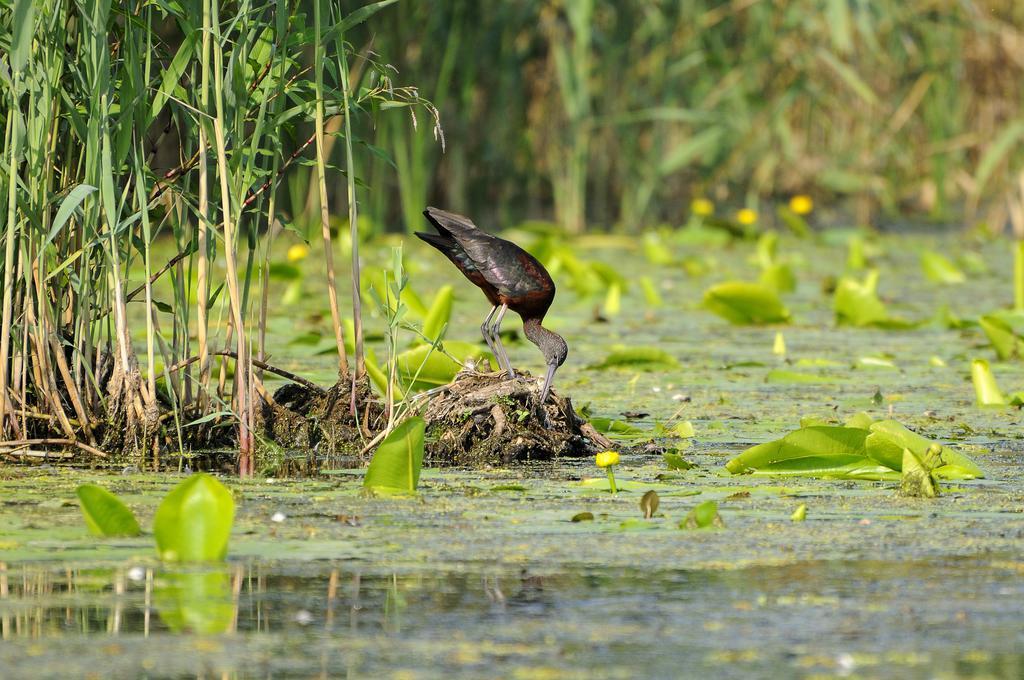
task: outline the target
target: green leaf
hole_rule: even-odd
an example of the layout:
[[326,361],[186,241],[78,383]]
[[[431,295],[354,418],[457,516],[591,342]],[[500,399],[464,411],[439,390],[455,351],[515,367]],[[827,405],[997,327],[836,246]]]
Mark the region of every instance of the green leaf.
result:
[[983,359],[973,359],[971,366],[972,381],[975,389],[977,404],[983,406],[993,406],[1004,405],[1008,402],[999,387],[987,361]]
[[868,457],[885,466],[898,471],[902,470],[903,450],[908,448],[917,456],[923,459],[931,447],[939,447],[938,454],[943,463],[934,471],[938,476],[948,479],[966,479],[983,477],[984,473],[971,458],[949,447],[941,446],[932,440],[913,432],[897,421],[893,420],[884,420],[870,424],[870,433],[865,442]]
[[621,296],[622,290],[619,283],[615,282],[610,285],[608,289],[602,311],[605,317],[613,317],[619,315],[621,311]]
[[149,114],[149,121],[153,120],[159,115],[161,110],[179,84],[181,77],[185,70],[190,64],[195,45],[197,32],[190,32],[183,40],[170,64],[163,72],[161,86],[154,94]]
[[1005,360],[1015,357],[1024,357],[1024,340],[1004,318],[994,315],[985,315],[980,317],[978,321],[979,325],[984,332],[1000,360]]
[[26,66],[29,60],[34,29],[35,0],[15,0],[13,4],[13,10],[11,27],[13,32],[10,47],[10,57],[11,73],[16,77],[20,75],[24,76]]
[[417,416],[402,422],[381,442],[375,451],[362,485],[367,488],[404,493],[412,493],[417,489],[424,453],[425,420]]
[[996,167],[1017,145],[1019,139],[1024,138],[1024,120],[1018,120],[1011,124],[1005,125],[993,141],[986,146],[985,150],[978,163],[975,179],[975,191],[981,194]]
[[627,367],[642,370],[656,370],[676,367],[680,364],[675,357],[659,348],[641,347],[632,348],[613,351],[600,363],[591,367],[602,370],[612,368]]
[[398,0],[380,0],[377,2],[371,3],[353,11],[343,19],[337,29],[342,33],[364,22],[378,12],[390,5],[394,4]]
[[423,326],[423,335],[432,341],[439,339],[450,320],[452,309],[454,288],[450,285],[445,285],[437,292],[427,313]]
[[133,512],[115,496],[106,490],[98,486],[90,484],[84,484],[77,488],[76,493],[80,501],[80,507],[86,524],[92,534],[99,537],[138,536],[141,531]]
[[775,290],[763,284],[734,281],[719,284],[708,289],[704,295],[704,306],[709,310],[735,324],[759,324],[780,323],[788,321],[790,317],[789,311],[784,307]]
[[196,473],[174,487],[167,495],[157,509],[154,519],[154,533],[160,558],[169,562],[198,562],[221,561],[226,558],[235,509],[234,501],[229,490],[216,479],[206,473]]
[[410,392],[420,391],[448,384],[462,368],[460,363],[472,358],[491,356],[473,344],[465,342],[450,341],[443,344],[447,352],[459,360],[454,360],[445,354],[425,344],[399,354],[397,360],[399,381],[405,391]]
[[682,521],[679,526],[682,529],[695,529],[724,528],[725,524],[718,511],[718,506],[716,502],[710,500],[701,503],[691,510]]
[[588,421],[594,429],[603,434],[617,435],[623,438],[640,437],[647,436],[649,432],[623,421],[600,417],[594,417]]
[[910,449],[903,449],[902,461],[901,493],[906,496],[915,497],[924,497],[933,498],[939,495],[938,485],[933,477],[932,472]]
[[681,455],[677,453],[665,452],[667,453],[663,453],[663,459],[667,466],[671,470],[687,470],[696,467],[694,464],[689,462]]
[[833,426],[811,426],[794,431],[780,439],[751,447],[727,463],[726,468],[734,474],[755,472],[763,474],[796,474],[812,476],[848,476],[888,472],[866,456],[865,440],[869,433],[864,429]]
[[800,504],[792,514],[791,517],[791,521],[796,522],[801,522],[805,521],[807,512],[807,508],[806,504]]
[[863,283],[849,277],[842,277],[837,285],[834,298],[834,308],[837,324],[847,324],[860,327],[873,325],[886,322],[890,317],[885,305],[878,297],[876,291],[878,276],[878,272],[874,270],[869,272]]
[[651,278],[647,276],[640,277],[640,283],[647,306],[651,308],[659,308],[663,306],[663,301],[654,283]]
[[79,184],[72,189],[63,199],[54,219],[52,227],[47,235],[42,247],[44,248],[49,245],[64,226],[84,199],[93,192],[97,190],[96,187],[85,184]]
[[946,284],[958,284],[966,281],[966,276],[956,265],[943,255],[933,251],[924,251],[921,255],[921,265],[925,275],[930,281]]

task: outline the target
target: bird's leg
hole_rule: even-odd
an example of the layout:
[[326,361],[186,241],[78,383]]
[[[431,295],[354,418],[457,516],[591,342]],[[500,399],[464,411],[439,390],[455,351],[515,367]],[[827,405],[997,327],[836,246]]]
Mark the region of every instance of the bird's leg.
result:
[[508,308],[507,304],[503,304],[490,328],[492,338],[496,352],[498,356],[499,363],[506,372],[509,378],[514,378],[515,375],[506,352],[500,339],[500,327],[503,318]]
[[494,347],[493,341],[490,334],[489,324],[497,309],[498,309],[498,305],[494,305],[483,322],[480,328],[481,333],[486,344],[491,353],[499,363],[499,368],[504,371],[504,367],[500,366],[500,359],[498,358],[498,354]]

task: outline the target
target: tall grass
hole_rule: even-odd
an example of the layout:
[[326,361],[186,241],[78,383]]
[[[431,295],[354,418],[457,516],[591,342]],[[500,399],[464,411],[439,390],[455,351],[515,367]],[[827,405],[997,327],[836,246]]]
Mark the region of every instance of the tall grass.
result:
[[[343,15],[334,3],[189,1],[159,5],[138,0],[16,0],[0,17],[0,41],[10,58],[3,68],[3,191],[2,328],[0,332],[0,438],[7,452],[52,444],[76,446],[94,456],[112,453],[159,467],[161,452],[216,441],[230,425],[239,449],[239,472],[253,474],[258,405],[270,399],[263,387],[270,243],[291,205],[276,194],[284,176],[299,169],[297,161],[315,154],[321,217],[342,382],[363,377],[360,312],[355,295],[356,375],[349,376],[335,283],[329,195],[336,187],[347,205],[354,235],[357,214],[355,164],[361,145],[354,135],[374,129],[372,121],[353,125],[352,117],[370,118],[380,108],[420,106],[416,90],[394,86],[384,66],[345,40],[350,31],[396,0],[369,3]],[[346,179],[333,170],[324,130],[342,131]],[[160,238],[173,240],[180,252],[166,264],[155,260],[153,245]],[[144,305],[145,336],[129,326],[128,304]],[[358,240],[353,237],[352,279],[359,282]],[[225,263],[224,282],[215,275],[217,261]]]
[[[386,173],[386,162],[376,160],[366,204],[377,226],[418,225],[422,198],[471,213],[487,223],[551,216],[569,230],[588,224],[637,229],[662,221],[682,223],[692,196],[706,196],[737,207],[801,192],[845,210],[851,218],[908,217],[947,221],[983,217],[999,227],[1006,221],[1024,161],[1024,4],[1011,0],[936,3],[932,0],[796,0],[791,2],[628,0],[600,3],[541,0],[520,3],[413,2],[381,19],[374,46],[390,56],[404,77],[432,87],[450,142],[446,154],[429,145],[419,150],[413,131],[390,132],[382,141],[399,166],[398,174]],[[401,208],[381,197],[389,182],[404,199]]]

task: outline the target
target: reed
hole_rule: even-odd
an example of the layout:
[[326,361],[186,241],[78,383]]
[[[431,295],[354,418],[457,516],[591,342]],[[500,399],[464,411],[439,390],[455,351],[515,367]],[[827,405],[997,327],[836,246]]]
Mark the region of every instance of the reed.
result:
[[[332,254],[328,199],[333,190],[346,196],[353,226],[357,216],[354,168],[364,146],[357,135],[373,130],[372,116],[392,102],[401,109],[422,105],[414,89],[393,86],[384,66],[343,38],[395,0],[370,3],[345,14],[317,0],[309,9],[300,1],[224,3],[202,0],[160,6],[138,0],[115,4],[107,0],[17,0],[0,19],[1,40],[10,45],[9,81],[3,89],[2,236],[2,329],[0,333],[0,441],[25,439],[72,442],[80,451],[112,451],[117,459],[160,467],[160,450],[209,445],[233,428],[241,475],[255,473],[257,406],[268,396],[260,380],[267,365],[266,329],[270,246],[283,214],[304,209],[276,191],[289,173],[306,176],[300,164],[314,140],[325,251]],[[324,131],[344,129],[346,180],[333,172]],[[159,239],[171,240],[180,252],[167,263],[156,260]],[[361,328],[357,321],[356,368],[362,372]],[[344,343],[338,331],[340,369],[348,373]],[[214,279],[217,260],[226,266],[225,282]],[[358,250],[352,256],[353,278],[358,281]],[[142,316],[128,312],[132,302],[144,308]],[[335,307],[335,327],[341,329],[341,310]]]
[[[882,0],[866,4],[835,0],[797,0],[793,2],[646,1],[485,3],[457,0],[414,3],[384,17],[374,43],[405,78],[424,84],[441,109],[451,144],[447,154],[430,145],[420,148],[410,131],[388,132],[381,141],[400,171],[392,174],[383,160],[373,160],[373,192],[366,192],[366,212],[380,229],[400,222],[416,227],[423,201],[447,205],[492,224],[553,217],[567,230],[593,225],[636,231],[660,222],[683,224],[692,197],[707,196],[736,208],[805,193],[859,221],[872,222],[881,217],[973,222],[982,219],[1002,229],[1024,160],[1024,4],[1010,0],[938,3],[928,0]],[[394,193],[402,196],[402,205],[373,198]]]

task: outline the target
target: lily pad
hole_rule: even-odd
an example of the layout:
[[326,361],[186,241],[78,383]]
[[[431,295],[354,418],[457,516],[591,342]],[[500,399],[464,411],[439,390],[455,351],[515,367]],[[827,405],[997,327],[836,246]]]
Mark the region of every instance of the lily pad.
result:
[[593,368],[602,370],[612,368],[631,368],[650,371],[678,367],[679,363],[675,357],[661,349],[649,347],[637,347],[613,351],[600,363],[593,366]]
[[734,281],[719,284],[708,289],[704,295],[704,306],[714,313],[737,325],[752,325],[778,323],[784,323],[790,320],[790,313],[781,301],[775,289],[764,284]]

